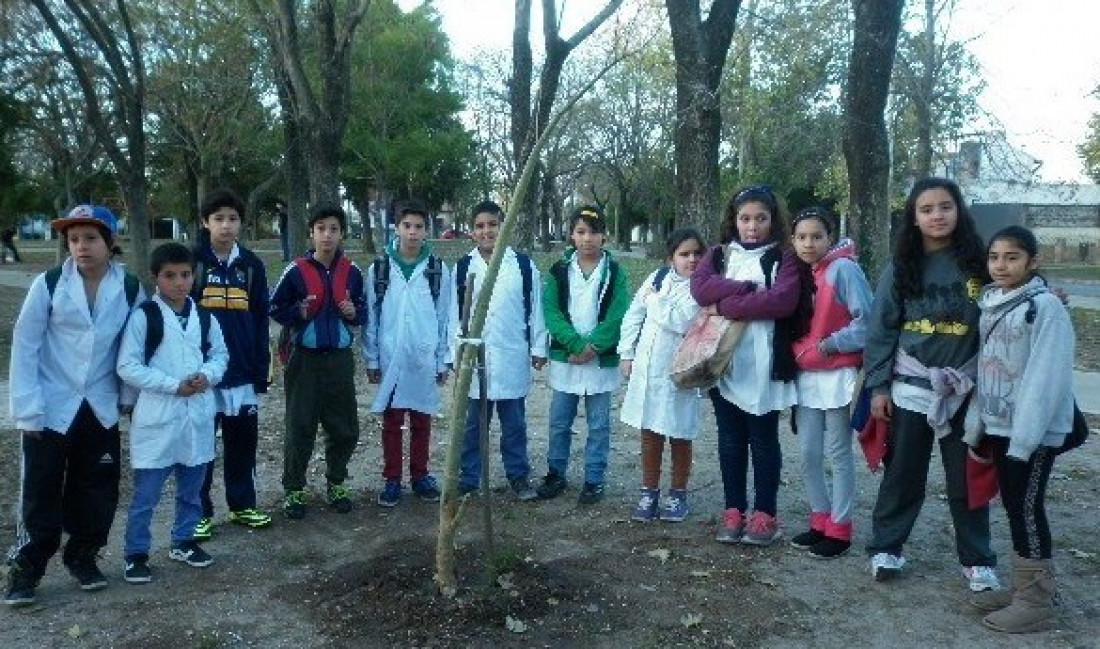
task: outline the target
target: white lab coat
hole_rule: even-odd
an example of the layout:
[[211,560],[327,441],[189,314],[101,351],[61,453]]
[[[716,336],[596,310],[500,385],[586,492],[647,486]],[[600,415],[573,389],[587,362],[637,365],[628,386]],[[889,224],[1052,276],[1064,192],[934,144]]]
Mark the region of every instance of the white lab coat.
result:
[[698,433],[700,408],[698,389],[678,389],[669,378],[673,355],[700,309],[690,293],[690,280],[671,270],[663,278],[659,292],[654,292],[653,283],[657,270],[649,275],[638,290],[623,319],[618,350],[621,359],[634,361],[620,413],[622,422],[633,427],[680,439],[694,439]]
[[[52,309],[44,273],[34,278],[13,329],[10,368],[10,410],[15,429],[37,431],[48,429],[64,434],[68,431],[83,401],[87,400],[100,424],[109,429],[119,422],[119,403],[133,403],[134,393],[123,389],[115,370],[121,335],[131,308],[126,301],[124,284],[125,270],[121,264],[111,263],[97,290],[94,309],[89,309],[82,278],[71,258],[62,263],[62,272],[52,298]],[[139,289],[135,305],[145,300],[143,290]]]
[[[516,253],[510,248],[505,251],[493,291],[481,337],[484,342],[489,400],[499,400],[523,398],[527,396],[532,384],[531,357],[547,358],[548,338],[542,308],[542,284],[539,271],[532,262],[530,306],[530,346],[527,341],[522,279]],[[467,273],[466,283],[473,286],[471,311],[477,300],[489,266],[476,249],[467,255],[471,258]],[[475,376],[469,394],[470,398],[478,398],[480,394],[478,382]]]
[[[215,434],[214,421],[217,410],[213,386],[221,380],[228,363],[228,353],[217,318],[211,317],[209,335],[210,349],[205,362],[201,350],[201,329],[196,307],[192,300],[186,328],[182,328],[175,313],[158,295],[152,299],[160,308],[164,324],[164,337],[146,366],[144,358],[147,324],[145,313],[139,309],[134,312],[124,333],[118,360],[118,375],[140,391],[133,412],[129,439],[132,466],[136,469],[166,468],[177,464],[195,466],[212,461],[215,455]],[[198,372],[204,374],[212,387],[206,391],[189,397],[178,396],[176,392],[182,379]]]
[[372,412],[380,413],[389,408],[411,409],[426,414],[437,414],[441,406],[436,374],[443,372],[453,361],[454,324],[457,320],[457,304],[451,271],[443,263],[438,299],[433,302],[428,280],[424,273],[429,261],[427,256],[417,264],[407,281],[397,262],[391,258],[389,264],[389,283],[380,309],[376,309],[375,282],[375,263],[368,268],[365,290],[370,316],[361,337],[363,358],[367,369],[381,369],[382,379],[371,407]]

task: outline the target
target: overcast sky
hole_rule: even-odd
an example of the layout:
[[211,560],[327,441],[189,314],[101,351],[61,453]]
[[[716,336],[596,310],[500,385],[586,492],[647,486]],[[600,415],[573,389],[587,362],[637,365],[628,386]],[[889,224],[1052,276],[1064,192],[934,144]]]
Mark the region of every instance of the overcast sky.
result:
[[[952,33],[966,42],[980,62],[987,87],[979,103],[993,119],[991,123],[1005,130],[1010,143],[1044,162],[1039,173],[1045,180],[1084,180],[1082,167],[1075,148],[1086,137],[1088,117],[1100,110],[1100,98],[1091,93],[1100,85],[1100,3],[1096,0],[959,0],[959,10],[952,25]],[[479,48],[507,50],[510,45],[514,0],[435,0],[456,55],[462,59]],[[604,3],[599,0],[575,0],[566,4],[565,32],[597,11]],[[419,4],[419,0],[397,0],[405,9]],[[539,3],[534,3],[533,26],[537,32]],[[981,123],[974,128],[989,128],[990,123]]]

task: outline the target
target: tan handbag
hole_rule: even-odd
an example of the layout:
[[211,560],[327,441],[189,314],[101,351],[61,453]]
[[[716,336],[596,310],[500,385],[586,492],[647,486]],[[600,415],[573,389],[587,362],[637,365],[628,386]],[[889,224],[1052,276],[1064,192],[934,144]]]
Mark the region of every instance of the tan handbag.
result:
[[691,325],[677,349],[672,362],[670,377],[673,383],[681,389],[700,388],[710,388],[726,372],[734,351],[744,331],[746,323],[700,312]]

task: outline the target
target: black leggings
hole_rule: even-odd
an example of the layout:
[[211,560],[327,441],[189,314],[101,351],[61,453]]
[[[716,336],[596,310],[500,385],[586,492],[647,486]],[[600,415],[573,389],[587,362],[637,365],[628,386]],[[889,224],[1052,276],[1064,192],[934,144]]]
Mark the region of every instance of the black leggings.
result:
[[1010,528],[1014,550],[1021,558],[1036,559],[1049,559],[1052,555],[1052,539],[1045,509],[1045,494],[1055,455],[1053,447],[1039,446],[1026,462],[1007,456],[1009,438],[991,436],[1001,495]]

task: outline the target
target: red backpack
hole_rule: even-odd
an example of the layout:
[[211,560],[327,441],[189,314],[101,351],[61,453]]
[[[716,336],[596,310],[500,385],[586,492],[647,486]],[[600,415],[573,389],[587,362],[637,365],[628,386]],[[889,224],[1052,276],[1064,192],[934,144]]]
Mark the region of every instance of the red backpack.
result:
[[[319,270],[309,258],[303,257],[296,258],[294,262],[302,277],[306,287],[307,305],[307,320],[312,320],[328,301],[339,302],[349,297],[349,286],[352,264],[346,256],[341,256],[336,260],[332,270],[332,294],[328,295],[327,286]],[[281,363],[287,363],[293,350],[295,330],[291,327],[284,326],[280,333],[277,346],[277,355]]]

